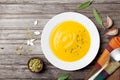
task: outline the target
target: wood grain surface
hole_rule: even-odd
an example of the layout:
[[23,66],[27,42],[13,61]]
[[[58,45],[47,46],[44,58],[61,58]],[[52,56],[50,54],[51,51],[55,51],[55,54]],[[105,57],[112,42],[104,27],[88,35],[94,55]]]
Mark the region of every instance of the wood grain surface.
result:
[[[82,3],[88,1],[86,0],[0,0],[0,80],[56,80],[58,76],[59,76],[66,73],[70,73],[71,75],[70,80],[82,80],[86,77],[87,73],[91,70],[95,62],[109,41],[112,37],[109,37],[104,35],[105,31],[97,24],[93,16],[92,12],[92,8],[94,8],[94,7],[98,9],[102,17],[103,21],[105,21],[107,15],[109,15],[114,21],[114,26],[120,28],[120,0],[94,0],[94,2],[89,8],[82,10],[78,10],[77,7]],[[17,55],[16,52],[16,47],[23,44],[27,39],[26,36],[26,28],[29,27],[31,28],[31,32],[38,31],[42,32],[43,28],[49,19],[50,19],[57,14],[64,12],[68,12],[69,11],[78,12],[83,14],[89,17],[96,25],[100,33],[101,40],[101,44],[100,49],[96,58],[91,64],[84,68],[80,70],[71,72],[61,70],[51,65],[46,59],[42,52],[41,47],[40,41],[41,39],[41,35],[37,36],[34,37],[38,39],[35,42],[35,46],[29,47],[25,46],[24,50],[25,49],[22,53],[22,55]],[[35,56],[41,57],[45,64],[45,68],[44,68],[43,72],[42,72],[38,74],[32,73],[28,70],[27,65],[28,60],[32,57],[36,57]],[[38,23],[35,27],[33,24],[35,20],[38,20]],[[33,51],[31,53],[26,50],[30,49],[30,47]]]

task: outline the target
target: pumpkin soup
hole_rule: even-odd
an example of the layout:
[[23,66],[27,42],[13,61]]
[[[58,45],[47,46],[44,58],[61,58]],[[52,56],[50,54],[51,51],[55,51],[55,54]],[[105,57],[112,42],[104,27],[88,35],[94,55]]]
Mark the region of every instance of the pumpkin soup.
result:
[[67,62],[73,62],[79,60],[84,57],[87,53],[90,47],[90,36],[88,31],[83,25],[78,22],[74,21],[66,21],[64,22],[63,22],[57,25],[53,30],[50,35],[50,47],[55,56],[60,59]]

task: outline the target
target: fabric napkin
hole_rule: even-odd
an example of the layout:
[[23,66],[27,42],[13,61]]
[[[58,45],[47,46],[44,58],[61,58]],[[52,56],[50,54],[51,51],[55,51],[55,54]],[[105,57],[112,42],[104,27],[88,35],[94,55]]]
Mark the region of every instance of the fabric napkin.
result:
[[[101,66],[104,66],[109,59],[110,57],[110,52],[115,49],[118,48],[120,48],[120,36],[118,36],[113,38],[112,38],[108,44],[100,57],[97,61],[95,65],[88,75],[85,80],[87,80],[93,75],[100,69],[103,67]],[[120,67],[119,68],[120,65],[119,64],[114,62],[110,62],[110,63],[107,67],[107,68],[102,71],[97,77],[95,80],[103,80],[110,75],[112,76],[114,74],[115,75],[119,73],[120,73]],[[115,77],[114,79],[110,78],[107,79],[110,80],[116,80]],[[119,79],[116,79],[119,80],[120,80],[120,76],[119,78],[120,75],[120,74],[118,75]],[[115,66],[117,67],[114,67]]]

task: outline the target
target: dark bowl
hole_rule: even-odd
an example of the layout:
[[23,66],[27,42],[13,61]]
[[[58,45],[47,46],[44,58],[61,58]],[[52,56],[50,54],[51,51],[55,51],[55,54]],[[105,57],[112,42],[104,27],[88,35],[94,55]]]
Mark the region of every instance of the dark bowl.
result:
[[[38,73],[42,71],[43,67],[43,62],[40,57],[34,57],[30,58],[27,64],[28,68],[31,72]],[[41,65],[42,67],[37,71],[32,71],[29,66],[30,61],[34,59],[36,59],[40,60]]]

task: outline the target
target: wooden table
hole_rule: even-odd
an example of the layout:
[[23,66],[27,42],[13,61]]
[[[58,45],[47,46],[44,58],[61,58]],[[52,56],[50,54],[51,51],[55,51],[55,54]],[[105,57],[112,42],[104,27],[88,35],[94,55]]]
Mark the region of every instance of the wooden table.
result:
[[[96,22],[93,16],[92,12],[92,8],[97,8],[101,15],[104,21],[105,21],[107,15],[109,15],[114,21],[114,26],[120,28],[120,0],[94,0],[94,4],[92,4],[89,8],[82,10],[78,10],[77,8],[79,5],[88,0],[0,0],[0,80],[53,80],[57,79],[57,77],[65,73],[69,73],[71,74],[71,78],[69,79],[76,80],[78,79],[81,80],[86,77],[87,73],[91,70],[93,65],[97,58],[89,65],[83,69],[77,71],[69,72],[61,70],[51,65],[46,59],[41,50],[41,48],[40,39],[41,35],[37,36],[36,35],[37,41],[35,41],[35,46],[30,47],[26,47],[23,49],[25,49],[22,53],[22,55],[17,55],[16,52],[16,47],[21,45],[27,40],[26,35],[26,29],[27,27],[31,27],[31,32],[37,31],[38,30],[41,32],[47,21],[57,14],[70,11],[77,12],[81,13],[89,17],[96,25],[100,33],[101,39],[101,47],[97,57],[99,57],[99,56],[108,42],[112,37],[108,37],[104,35],[104,31]],[[42,73],[38,74],[32,73],[28,70],[27,65],[26,65],[29,59],[35,56],[37,56],[42,58],[42,59],[45,63],[45,68]],[[33,26],[33,22],[36,20],[38,20],[38,24],[37,26]],[[26,50],[30,49],[31,47],[33,51],[31,53]]]

